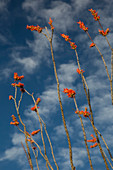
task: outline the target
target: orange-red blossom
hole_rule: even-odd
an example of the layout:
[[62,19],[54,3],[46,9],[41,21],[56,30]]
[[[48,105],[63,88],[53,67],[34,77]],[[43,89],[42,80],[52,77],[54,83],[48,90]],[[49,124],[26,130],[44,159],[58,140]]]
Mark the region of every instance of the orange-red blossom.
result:
[[75,43],[70,41],[69,44],[70,42],[71,49],[72,49],[76,50],[77,46]]
[[85,107],[85,111],[81,110],[83,111],[77,111],[76,109],[75,113],[81,115],[83,115],[85,117],[89,117],[90,115],[91,114],[87,111],[87,107]]
[[41,100],[40,98],[39,98],[37,98],[36,103],[37,106],[38,104]]
[[93,44],[92,42],[90,45],[90,48],[95,46],[94,42]]
[[13,120],[14,121],[9,123],[16,126],[20,124],[19,123],[14,115],[11,116]]
[[37,112],[37,108],[38,108],[40,107],[35,108],[37,107],[35,106],[31,108],[31,110]]
[[[96,147],[98,144],[97,144],[97,139],[94,137],[94,135],[92,134],[90,135],[93,139],[90,140],[87,140],[87,142],[91,142],[96,144],[91,145],[90,148],[93,148]],[[96,142],[96,143],[95,142]]]
[[67,93],[67,96],[71,98],[75,97],[76,92],[74,90],[70,89],[66,89],[68,88],[64,89],[64,91],[62,92]]
[[94,17],[94,18],[96,21],[100,19],[100,16],[98,16],[98,12],[95,11],[97,10],[90,9],[89,10]]
[[27,141],[31,142],[29,143],[34,143],[34,141],[30,139],[27,139]]
[[80,28],[86,32],[87,30],[88,32],[88,27],[85,27],[84,23],[80,21],[78,22],[76,23],[78,23]]
[[103,30],[99,30],[99,33],[103,35],[104,36],[108,35],[108,34],[110,31],[108,27],[105,32]]
[[38,31],[38,33],[41,33],[43,28],[42,29],[39,25],[35,26],[31,25],[32,26],[28,26],[27,24],[26,29],[33,31]]
[[22,76],[18,76],[18,74],[16,73],[14,73],[14,79],[15,81],[23,79],[24,78],[23,74]]
[[9,95],[9,100],[10,100],[14,97],[12,95]]
[[72,49],[76,50],[77,46],[74,42],[71,42],[71,40],[68,35],[62,34],[61,35],[64,39],[65,37],[65,41],[68,41],[70,43],[71,49]]
[[40,130],[40,129],[37,130],[32,132],[31,135],[33,136],[41,131]]
[[24,84],[19,82],[17,83],[19,84],[15,83],[10,84],[14,87],[16,86],[17,87],[23,88],[24,86]]
[[51,27],[51,30],[54,30],[54,28],[52,24],[52,22],[53,22],[51,18],[49,18],[49,22],[48,22]]
[[[76,70],[78,74],[82,74],[80,72],[80,69],[78,67]],[[83,68],[81,71],[82,73],[86,71],[83,71]]]
[[[31,110],[37,112],[37,108],[38,108],[40,107],[35,108],[37,107],[35,106],[31,108]],[[39,98],[37,98],[36,103],[37,106],[38,104],[41,100],[40,98]]]
[[71,40],[68,35],[62,34],[61,35],[64,39],[65,37],[65,41],[70,41]]

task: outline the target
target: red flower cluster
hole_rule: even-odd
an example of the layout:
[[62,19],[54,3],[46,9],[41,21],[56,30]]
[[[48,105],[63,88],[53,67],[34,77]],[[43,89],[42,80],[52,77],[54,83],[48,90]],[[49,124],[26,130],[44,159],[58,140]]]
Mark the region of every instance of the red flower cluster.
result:
[[37,98],[36,103],[37,106],[41,100],[40,98]]
[[94,42],[93,44],[92,42],[90,45],[90,48],[95,46]]
[[40,132],[40,129],[37,130],[32,132],[31,135],[33,136],[39,132]]
[[19,123],[14,115],[11,116],[13,120],[14,121],[9,123],[16,126],[20,125],[19,124]]
[[70,89],[66,89],[68,88],[64,89],[64,91],[62,92],[67,93],[67,96],[71,98],[75,97],[76,92],[74,90]]
[[[15,87],[19,87],[21,92],[25,92],[24,88],[24,84],[19,82],[17,84],[17,81],[23,79],[24,78],[23,74],[22,76],[18,76],[18,74],[16,73],[14,73],[14,81],[16,81],[16,83],[14,83],[10,84],[14,87],[17,86]],[[13,99],[11,98],[13,97],[9,96],[9,100]]]
[[77,47],[75,43],[73,42],[71,42],[71,40],[68,35],[62,34],[61,35],[64,39],[65,37],[65,41],[68,41],[70,43],[71,49],[77,50],[76,49]]
[[12,95],[9,95],[9,100],[10,100],[14,97]]
[[[80,72],[80,69],[78,67],[76,70],[78,74],[82,74]],[[82,73],[86,71],[83,71],[83,68],[81,71]]]
[[[35,106],[31,108],[31,110],[36,112],[37,111],[36,106]],[[38,106],[37,108],[39,108]]]
[[87,107],[85,107],[85,111],[81,110],[83,111],[79,111],[79,114],[77,110],[74,112],[77,114],[83,115],[85,117],[89,117],[90,115],[91,114],[87,111]]
[[88,27],[85,27],[84,23],[80,21],[78,22],[76,23],[78,23],[80,28],[86,32],[87,30],[88,32]]
[[14,83],[10,84],[14,87],[16,86],[22,88],[24,87],[24,84],[19,82],[18,84],[16,83]]
[[62,34],[61,35],[64,39],[65,37],[65,41],[70,41],[71,40],[68,35]]
[[54,28],[52,24],[52,22],[53,22],[51,18],[49,18],[49,22],[48,22],[51,27],[51,30],[54,30]]
[[[96,144],[91,145],[90,148],[93,148],[96,147],[98,145],[96,141],[98,140],[94,137],[94,135],[92,134],[90,135],[93,139],[90,140],[87,140],[87,142],[91,142]],[[96,142],[96,143],[95,142]]]
[[72,49],[76,50],[77,46],[74,42],[70,42],[71,49]]
[[27,24],[26,29],[33,31],[38,31],[38,33],[41,33],[43,29],[43,27],[42,29],[39,25],[35,26],[31,25],[32,26],[29,26]]
[[[37,112],[37,108],[38,108],[40,107],[35,108],[37,107],[35,106],[31,108],[31,110]],[[40,98],[37,98],[36,103],[37,106],[41,100]]]
[[97,10],[90,9],[89,10],[94,17],[94,18],[96,21],[100,19],[100,16],[98,16],[98,12],[95,11]]
[[108,35],[108,34],[110,31],[108,27],[105,32],[103,30],[99,30],[99,33],[103,35],[104,36]]
[[14,79],[15,81],[23,79],[24,78],[23,74],[22,76],[18,76],[18,74],[16,73],[14,73]]

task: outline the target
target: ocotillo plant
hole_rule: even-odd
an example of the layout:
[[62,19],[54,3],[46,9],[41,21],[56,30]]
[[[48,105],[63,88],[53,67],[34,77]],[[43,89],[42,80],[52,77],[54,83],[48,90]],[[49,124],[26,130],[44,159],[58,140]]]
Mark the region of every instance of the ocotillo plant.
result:
[[[90,146],[90,148],[100,147],[99,148],[100,152],[104,161],[106,169],[109,170],[109,164],[113,170],[113,167],[110,161],[103,150],[99,138],[101,138],[105,145],[107,149],[111,159],[113,162],[113,158],[107,144],[104,139],[102,135],[99,131],[95,126],[92,108],[91,104],[90,93],[88,85],[85,76],[82,74],[85,72],[81,67],[79,60],[79,56],[77,50],[77,46],[74,41],[73,43],[68,35],[62,34],[61,35],[70,45],[73,50],[74,50],[78,66],[77,73],[82,76],[81,77],[86,97],[87,103],[89,107],[89,112],[87,107],[85,107],[85,110],[79,110],[75,96],[76,96],[76,92],[72,89],[64,88],[64,92],[60,87],[60,83],[58,77],[56,65],[54,55],[54,51],[52,43],[53,38],[54,34],[54,29],[52,22],[53,22],[51,18],[50,18],[48,23],[49,23],[51,30],[51,36],[50,34],[47,28],[48,27],[45,27],[46,33],[43,32],[43,28],[38,25],[36,26],[31,25],[31,26],[26,25],[28,26],[26,28],[32,31],[37,31],[37,32],[42,34],[46,37],[49,42],[52,59],[57,86],[57,90],[59,103],[61,112],[62,119],[66,135],[69,149],[69,154],[70,164],[71,170],[76,170],[76,162],[74,166],[73,160],[72,153],[71,141],[66,123],[65,116],[61,99],[61,90],[65,93],[66,93],[69,98],[73,98],[75,105],[75,115],[78,115],[80,119],[82,129],[86,148],[91,170],[93,170],[93,161],[91,158],[89,149],[88,144],[88,142],[95,143]],[[38,150],[43,158],[44,158],[46,162],[46,166],[47,170],[51,169],[53,170],[53,168],[47,155],[45,142],[43,134],[43,131],[45,131],[48,140],[50,145],[50,148],[53,159],[56,166],[57,170],[59,169],[59,165],[58,167],[53,151],[53,148],[46,127],[46,125],[40,115],[38,109],[38,105],[41,100],[40,98],[35,99],[33,93],[29,93],[24,87],[24,84],[17,82],[25,77],[24,76],[20,76],[19,77],[17,73],[14,73],[14,79],[15,83],[12,83],[12,86],[15,87],[15,96],[10,95],[8,100],[14,100],[16,111],[19,119],[18,122],[16,118],[13,114],[12,116],[13,122],[10,123],[16,126],[17,126],[20,131],[25,134],[25,139],[26,149],[23,144],[22,142],[22,146],[31,169],[33,169],[33,165],[31,157],[30,148],[28,142],[30,142],[32,150],[33,150],[34,157],[36,161],[37,169],[39,169],[38,156]],[[26,126],[22,120],[21,115],[19,111],[21,100],[22,102],[22,97],[24,93],[26,93],[30,96],[32,97],[34,103],[34,107],[31,108],[32,111],[36,112],[39,121],[40,127],[40,129],[34,131],[30,134],[26,131]],[[95,21],[98,21],[99,25],[100,26],[102,30],[99,30],[99,33],[103,36],[104,36],[110,48],[111,52],[111,79],[110,76],[106,63],[102,54],[96,44],[92,39],[88,32],[88,27],[85,26],[83,22],[79,21],[80,22],[76,22],[80,25],[80,27],[89,37],[92,43],[91,42],[90,48],[95,47],[98,51],[104,63],[108,78],[110,82],[111,98],[112,104],[113,106],[113,87],[112,89],[113,83],[113,49],[110,44],[107,38],[107,34],[110,32],[108,27],[105,32],[104,31],[100,21],[100,17],[96,11],[92,9],[89,10],[94,17]],[[85,127],[83,123],[82,116],[86,118],[88,122],[89,121],[94,132],[94,134],[91,134],[92,139],[88,140],[87,141],[86,130],[87,132],[87,127]],[[41,134],[41,138],[42,140],[44,153],[42,153],[42,150],[39,144],[31,137],[40,132]],[[20,99],[17,105],[17,88],[20,88],[21,94]],[[23,130],[19,127],[19,121],[20,121],[21,125],[23,126]]]

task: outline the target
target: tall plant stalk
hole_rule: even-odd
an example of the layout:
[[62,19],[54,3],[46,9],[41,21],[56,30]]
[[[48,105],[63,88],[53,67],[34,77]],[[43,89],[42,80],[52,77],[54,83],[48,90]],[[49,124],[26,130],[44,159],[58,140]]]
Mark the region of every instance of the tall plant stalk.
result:
[[88,148],[87,139],[84,126],[82,119],[82,118],[79,114],[79,112],[77,104],[75,97],[74,96],[74,101],[76,109],[77,109],[78,115],[80,119],[82,129],[84,137],[84,140],[86,147],[87,152],[90,165],[91,169],[92,170],[93,170],[93,167],[91,159],[90,153]]
[[78,66],[81,74],[83,85],[86,96],[88,103],[91,115],[92,126],[96,136],[98,145],[100,150],[100,152],[102,156],[107,170],[109,170],[109,169],[106,159],[104,155],[103,150],[100,143],[97,131],[94,125],[94,121],[93,116],[91,105],[89,95],[90,97],[89,88],[88,89],[88,93],[85,86],[85,84],[83,76],[83,72],[82,74],[80,65],[77,51],[75,49],[75,52],[77,59]]
[[49,41],[51,50],[52,60],[53,63],[55,76],[57,84],[57,90],[59,102],[60,106],[61,112],[63,123],[67,138],[68,142],[69,150],[70,161],[71,167],[72,170],[76,170],[75,169],[73,162],[72,155],[72,150],[71,143],[68,130],[66,124],[65,118],[64,115],[63,108],[60,95],[59,82],[57,73],[55,61],[54,57],[52,44],[53,34],[53,29],[52,32],[51,38],[47,29],[47,27],[45,27],[46,31],[48,35],[48,36],[42,32],[46,37]]
[[20,115],[19,110],[20,103],[22,99],[22,92],[21,95],[19,102],[17,107],[17,103],[16,100],[17,92],[17,88],[15,85],[15,98],[13,98],[15,105],[15,106],[17,113],[19,119],[24,128],[25,140],[26,145],[28,153],[28,157],[31,170],[33,170],[33,166],[31,158],[30,151],[27,141],[27,136],[26,127],[22,120]]

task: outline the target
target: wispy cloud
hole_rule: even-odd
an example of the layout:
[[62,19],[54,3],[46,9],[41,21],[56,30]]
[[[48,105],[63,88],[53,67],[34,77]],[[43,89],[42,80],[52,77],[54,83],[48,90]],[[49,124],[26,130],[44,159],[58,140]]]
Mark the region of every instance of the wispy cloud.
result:
[[84,0],[86,1],[78,0],[71,0],[71,3],[72,5],[75,9],[75,13],[78,13],[84,10],[87,6],[93,2],[93,0]]
[[3,68],[5,69],[1,69],[0,74],[0,80],[3,80],[4,78],[8,78],[11,73],[12,73],[12,69],[10,68]]
[[16,133],[13,135],[12,136],[12,141],[13,147],[6,149],[3,155],[0,155],[0,161],[8,160],[12,161],[10,160],[18,160],[16,159],[21,160],[19,162],[21,163],[22,162],[22,158],[25,153],[24,152],[22,148],[22,146],[20,149],[21,141],[24,141],[23,135]]

